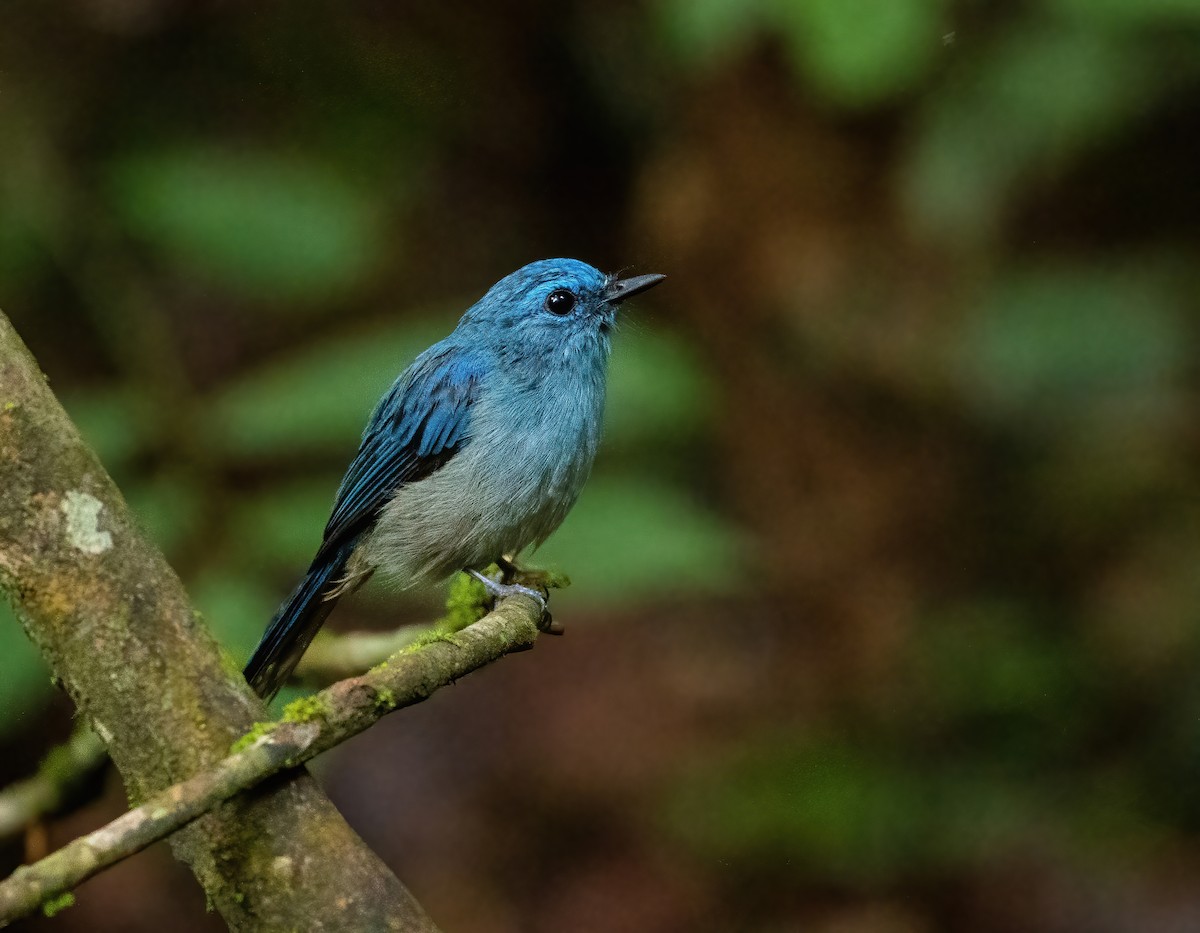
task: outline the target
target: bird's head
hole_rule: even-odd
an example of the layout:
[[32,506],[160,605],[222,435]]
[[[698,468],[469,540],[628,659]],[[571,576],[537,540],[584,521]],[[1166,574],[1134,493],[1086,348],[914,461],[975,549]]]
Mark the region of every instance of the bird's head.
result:
[[531,354],[547,362],[559,359],[568,362],[576,355],[591,354],[607,358],[609,333],[614,325],[618,308],[624,300],[661,282],[666,276],[653,274],[621,278],[616,275],[606,275],[590,265],[575,259],[553,259],[533,262],[501,279],[464,316],[460,326],[484,333],[503,358],[514,359]]

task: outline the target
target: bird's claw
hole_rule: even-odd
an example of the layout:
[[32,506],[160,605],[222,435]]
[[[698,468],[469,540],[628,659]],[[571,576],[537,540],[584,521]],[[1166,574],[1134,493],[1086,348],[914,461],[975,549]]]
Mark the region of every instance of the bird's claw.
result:
[[473,569],[466,572],[482,584],[496,602],[514,595],[524,595],[536,601],[541,610],[538,629],[549,634],[562,635],[564,630],[562,625],[553,621],[547,605],[548,597],[542,593],[529,587],[516,583],[501,583]]

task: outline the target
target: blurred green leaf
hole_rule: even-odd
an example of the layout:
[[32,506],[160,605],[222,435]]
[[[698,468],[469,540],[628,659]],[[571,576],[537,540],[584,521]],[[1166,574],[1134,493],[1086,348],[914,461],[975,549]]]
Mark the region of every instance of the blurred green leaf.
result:
[[658,27],[668,44],[684,61],[696,66],[710,67],[737,51],[758,31],[763,10],[771,0],[661,0],[655,8]]
[[[1072,858],[1084,871],[1153,863],[1162,853],[1181,843],[1180,826],[1162,818],[1154,812],[1163,800],[1162,795],[1148,789],[1144,777],[1138,773],[1146,766],[1144,762],[1131,767],[1128,761],[1115,766],[1107,765],[1090,771],[1086,780],[1079,780],[1064,791],[1062,813]],[[1169,780],[1166,785],[1179,792],[1172,804],[1182,803],[1185,798],[1194,806],[1195,795],[1176,780]]]
[[121,471],[135,457],[144,450],[150,439],[149,432],[155,421],[152,400],[128,386],[106,385],[79,389],[66,389],[60,395],[60,400],[85,441],[90,445],[110,473]]
[[239,663],[249,657],[277,606],[280,594],[250,575],[220,570],[203,575],[188,586],[193,601],[216,638]]
[[936,872],[1004,861],[1031,844],[1076,850],[1074,857],[1124,866],[1131,851],[1146,852],[1170,837],[1170,831],[1148,819],[1136,783],[1106,774],[1101,781],[1080,779],[1079,774],[1040,772],[1037,781],[1012,780],[1000,762],[973,760],[960,752],[952,760],[923,758],[910,748],[892,752],[876,738],[856,746],[842,739],[775,734],[756,737],[714,759],[694,763],[674,781],[661,807],[669,833],[700,855],[751,876],[787,876],[853,885],[898,883]]
[[1046,174],[1061,170],[1084,149],[1102,144],[1120,125],[1137,116],[1164,79],[1149,64],[1142,47],[1091,29],[1066,28],[1032,20],[989,47],[976,48],[970,58],[960,59],[960,72],[942,93],[930,97],[927,111],[920,123],[902,180],[907,201],[923,228],[951,237],[977,238],[990,232],[1003,217],[1003,209],[1035,172]]
[[1191,419],[1189,398],[1181,392],[1169,397],[1142,399],[1118,396],[1108,403],[1097,403],[1094,409],[1053,423],[1053,432],[1038,444],[1038,456],[1023,480],[1022,499],[1030,514],[1026,533],[1035,534],[1064,548],[1076,547],[1080,541],[1100,540],[1151,504],[1176,497],[1190,497],[1191,475],[1187,452],[1178,442],[1177,426]]
[[35,646],[29,641],[7,602],[0,598],[0,737],[22,726],[25,720],[43,707],[53,692],[49,670]]
[[234,502],[230,512],[227,552],[237,563],[281,571],[286,574],[295,573],[307,566],[320,543],[321,532],[330,513],[339,477],[332,473],[327,476],[308,481],[275,486]]
[[1139,25],[1185,26],[1200,21],[1200,4],[1195,0],[1042,0],[1049,9],[1084,20],[1121,27]]
[[1099,267],[1061,266],[1014,273],[1000,282],[979,314],[967,323],[961,347],[962,382],[969,397],[985,410],[1011,418],[1053,420],[1064,415],[1078,416],[1113,396],[1151,398],[1169,393],[1187,363],[1186,340],[1178,314],[1178,300],[1166,283],[1154,276]]
[[4,282],[6,291],[11,294],[42,276],[50,265],[50,258],[38,242],[35,234],[24,225],[9,211],[0,211],[0,282]]
[[740,535],[726,522],[677,488],[648,477],[633,475],[593,476],[569,518],[540,551],[525,559],[527,564],[561,570],[571,575],[572,586],[554,597],[559,604],[569,604],[577,598],[590,604],[612,604],[648,599],[668,601],[678,594],[690,596],[737,591],[741,585],[741,569],[747,555]]
[[834,103],[851,107],[868,106],[884,102],[910,89],[942,51],[942,14],[946,0],[892,0],[886,3],[851,0],[666,0],[657,5],[658,28],[685,64],[711,69],[741,51],[758,35],[777,35],[791,54],[797,71]]
[[674,831],[692,846],[710,857],[763,864],[796,862],[795,871],[802,866],[818,867],[831,876],[872,877],[896,871],[912,854],[899,850],[926,818],[927,802],[911,777],[890,773],[877,762],[870,762],[848,747],[817,741],[802,744],[774,739],[733,754],[728,761],[701,768],[673,789],[667,811]]
[[771,0],[772,19],[785,40],[799,71],[806,76],[832,101],[847,106],[863,106],[881,103],[911,88],[943,49],[942,0],[890,0],[882,3],[871,0]]
[[449,319],[426,319],[337,340],[321,341],[225,386],[211,402],[201,429],[209,442],[226,456],[236,459],[320,452],[342,453],[348,463],[369,416],[379,398],[400,372],[425,348],[450,331],[453,324]]
[[131,229],[180,265],[249,297],[264,299],[266,305],[328,307],[331,296],[363,281],[378,259],[382,240],[378,212],[368,196],[337,175],[335,169],[293,157],[260,152],[184,148],[126,155],[111,166],[111,189],[115,205]]
[[1055,641],[1034,627],[1022,607],[1003,602],[982,602],[946,609],[919,629],[911,646],[914,680],[942,714],[954,717],[973,717],[981,715],[1010,715],[1055,716],[1059,727],[1066,727],[1071,694],[1078,690],[1080,663],[1071,645]]
[[163,471],[127,484],[125,493],[129,506],[140,524],[169,559],[174,557],[196,536],[203,522],[206,503],[204,495],[193,478],[184,473]]
[[684,342],[674,335],[640,329],[622,338],[614,348],[610,369],[608,400],[606,407],[606,442],[619,447],[644,443],[661,444],[699,434],[707,425],[712,406],[710,384],[701,365]]
[[879,883],[917,876],[941,864],[961,865],[987,857],[1003,857],[1004,850],[1037,815],[1033,802],[1018,789],[981,771],[959,769],[951,774],[928,773],[919,762],[881,754],[878,744],[870,751],[836,739],[776,735],[755,739],[715,761],[697,764],[674,785],[664,807],[671,833],[704,856],[740,866],[742,872],[799,875],[854,884]]

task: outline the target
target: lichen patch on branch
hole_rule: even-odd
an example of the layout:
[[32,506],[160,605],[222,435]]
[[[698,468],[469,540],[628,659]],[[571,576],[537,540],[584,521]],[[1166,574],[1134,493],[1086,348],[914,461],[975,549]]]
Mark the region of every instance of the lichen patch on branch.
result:
[[113,548],[112,533],[99,529],[99,516],[104,507],[102,502],[90,494],[71,489],[65,496],[60,508],[66,516],[66,533],[68,541],[73,548],[89,555],[99,555]]

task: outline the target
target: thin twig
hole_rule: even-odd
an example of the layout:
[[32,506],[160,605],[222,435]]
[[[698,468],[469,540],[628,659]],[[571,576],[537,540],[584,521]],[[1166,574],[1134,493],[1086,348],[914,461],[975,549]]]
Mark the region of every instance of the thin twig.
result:
[[[109,761],[108,752],[102,741],[86,726],[82,726],[65,742],[55,747],[44,757],[35,774],[0,789],[0,840],[18,836],[34,824],[80,807],[92,798],[82,791],[92,784],[91,780]],[[356,632],[338,635],[322,633],[310,647],[293,675],[292,683],[318,689],[368,670],[409,645],[431,630],[432,624],[404,626],[388,632]]]
[[0,839],[16,836],[34,823],[62,812],[66,808],[75,806],[83,787],[108,760],[107,750],[101,740],[87,727],[77,729],[70,739],[47,754],[35,775],[0,789]]
[[432,629],[430,623],[404,626],[388,632],[355,632],[343,634],[320,633],[302,658],[291,679],[291,683],[313,688],[320,688],[360,673],[386,660],[394,654],[415,642]]
[[[36,774],[0,789],[0,840],[16,836],[41,820],[61,815],[88,802],[79,791],[110,759],[102,741],[88,728],[80,727],[67,742],[52,749],[43,759]],[[317,689],[364,672],[429,634],[445,623],[427,623],[402,626],[386,632],[321,633],[307,651],[290,680],[292,684]]]
[[439,688],[509,653],[531,647],[536,639],[542,608],[530,597],[519,595],[508,598],[480,621],[452,635],[438,634],[408,646],[368,673],[336,683],[322,691],[288,705],[280,721],[260,724],[235,745],[231,754],[208,770],[171,787],[102,828],[71,843],[33,865],[22,867],[0,884],[0,927],[21,917],[115,863],[168,836],[237,794],[288,768],[295,767],[368,728],[385,714],[423,701]]

